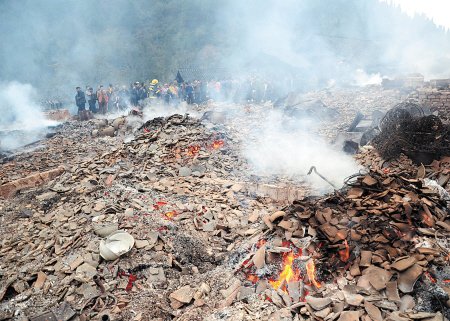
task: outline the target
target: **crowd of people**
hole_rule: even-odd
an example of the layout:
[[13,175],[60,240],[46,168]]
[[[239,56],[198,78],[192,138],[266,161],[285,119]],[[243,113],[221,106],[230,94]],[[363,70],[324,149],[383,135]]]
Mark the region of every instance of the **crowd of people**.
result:
[[196,80],[188,82],[174,80],[173,82],[161,84],[156,78],[151,81],[145,82],[136,81],[129,86],[118,87],[111,84],[106,88],[101,85],[95,90],[90,86],[86,86],[85,91],[78,86],[75,101],[79,112],[86,110],[86,106],[93,113],[106,114],[104,113],[123,110],[131,106],[132,107],[142,109],[147,102],[163,103],[167,105],[176,105],[184,100],[188,104],[200,104],[210,99],[217,101],[250,102],[262,102],[273,99],[274,91],[270,82],[256,79],[250,79],[245,81],[233,80],[211,81],[202,81]]

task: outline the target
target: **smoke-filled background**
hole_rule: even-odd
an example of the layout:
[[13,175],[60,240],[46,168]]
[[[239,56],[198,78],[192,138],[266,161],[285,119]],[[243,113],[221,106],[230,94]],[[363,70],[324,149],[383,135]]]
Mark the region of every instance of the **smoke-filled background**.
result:
[[[381,82],[381,77],[421,71],[427,78],[439,77],[448,78],[450,69],[450,37],[445,28],[437,25],[426,16],[406,14],[390,0],[246,0],[192,0],[188,1],[164,0],[93,0],[2,0],[0,4],[0,31],[3,39],[0,51],[0,108],[2,129],[21,121],[20,114],[32,115],[37,100],[57,98],[73,103],[76,86],[120,85],[156,78],[166,81],[174,79],[178,68],[188,67],[221,70],[222,74],[214,72],[220,78],[244,78],[252,76],[268,79],[281,94],[296,90],[305,91],[333,85],[347,86]],[[246,154],[259,172],[305,174],[312,162],[336,181],[357,170],[353,162],[309,134],[312,128],[299,121],[294,127],[286,127],[283,119],[274,114],[258,134],[260,142],[245,147]],[[32,117],[34,123],[45,123],[38,118]],[[28,127],[30,123],[22,121],[22,127]]]
[[72,94],[76,85],[116,84],[155,78],[173,79],[178,68],[185,66],[219,67],[228,70],[233,75],[251,72],[273,77],[280,82],[295,79],[295,86],[321,86],[331,78],[338,82],[349,83],[353,81],[355,70],[361,69],[370,74],[393,75],[406,72],[421,72],[430,77],[448,77],[450,38],[443,27],[438,27],[425,16],[409,16],[386,1],[370,0],[281,0],[220,0],[214,1],[202,0],[180,1],[172,0],[136,1],[116,0],[68,0],[63,2],[56,0],[2,0],[0,4],[0,29],[2,36],[0,51],[0,76],[3,81],[18,81],[32,84],[44,96],[60,96],[64,98]]

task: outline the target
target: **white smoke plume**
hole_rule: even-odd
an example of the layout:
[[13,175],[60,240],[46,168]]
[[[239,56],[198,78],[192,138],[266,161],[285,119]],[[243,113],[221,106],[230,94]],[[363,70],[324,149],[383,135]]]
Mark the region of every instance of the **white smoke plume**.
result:
[[369,85],[381,85],[382,81],[382,77],[379,73],[369,74],[362,69],[357,69],[354,74],[354,84],[361,87]]
[[0,84],[0,149],[5,150],[10,150],[18,147],[22,145],[30,143],[41,138],[45,135],[48,126],[56,125],[57,122],[46,119],[42,112],[40,107],[36,102],[37,92],[30,84],[25,84],[13,81],[8,83]]
[[260,125],[251,131],[251,139],[244,141],[244,155],[253,166],[255,170],[254,174],[263,176],[280,175],[295,179],[308,181],[321,192],[329,191],[331,186],[314,173],[306,176],[312,166],[338,188],[342,186],[345,178],[359,171],[359,167],[353,158],[332,146],[317,134],[317,121],[310,119],[302,119],[286,117],[281,111],[271,110],[261,117]]

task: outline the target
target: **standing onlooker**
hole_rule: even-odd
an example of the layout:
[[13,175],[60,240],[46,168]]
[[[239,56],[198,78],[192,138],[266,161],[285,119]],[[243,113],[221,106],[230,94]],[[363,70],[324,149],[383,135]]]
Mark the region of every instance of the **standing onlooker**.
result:
[[176,80],[169,86],[169,90],[171,101],[171,103],[174,104],[178,103],[178,84]]
[[96,105],[97,95],[93,92],[93,88],[91,87],[89,87],[87,93],[88,99],[89,109],[92,113],[96,113],[97,111]]
[[149,98],[157,98],[158,92],[158,81],[157,79],[153,79],[150,84],[149,87],[149,95],[148,93]]
[[108,97],[107,110],[112,110],[113,104],[113,99],[112,97],[114,93],[114,89],[112,84],[109,84],[109,86],[106,92],[106,94]]
[[169,106],[171,95],[169,88],[169,86],[166,82],[162,88],[161,90],[161,94],[163,98],[165,104]]
[[196,80],[193,85],[194,87],[194,100],[196,104],[200,104],[201,102],[201,93],[200,95],[201,90],[200,85],[200,81]]
[[186,97],[186,101],[188,104],[192,104],[194,101],[194,89],[191,83],[188,83],[186,87],[185,86]]
[[107,96],[106,92],[103,88],[103,86],[100,86],[99,90],[97,92],[97,98],[99,106],[99,111],[101,114],[105,114],[107,111],[108,96]]
[[130,94],[131,105],[134,107],[136,107],[138,104],[139,95],[137,86],[138,84],[137,82],[133,84],[131,89]]
[[81,114],[85,109],[86,100],[84,92],[82,91],[80,87],[76,87],[77,95],[76,93],[75,100],[76,104],[78,108],[78,113]]
[[140,103],[139,106],[142,107],[143,107],[144,104],[144,100],[148,97],[148,95],[147,91],[145,87],[145,83],[143,82],[141,82],[139,87],[138,94],[138,98]]
[[129,103],[129,91],[128,91],[126,86],[124,85],[121,87],[123,88],[118,91],[119,102],[119,106],[120,110],[122,110],[126,109],[126,108]]

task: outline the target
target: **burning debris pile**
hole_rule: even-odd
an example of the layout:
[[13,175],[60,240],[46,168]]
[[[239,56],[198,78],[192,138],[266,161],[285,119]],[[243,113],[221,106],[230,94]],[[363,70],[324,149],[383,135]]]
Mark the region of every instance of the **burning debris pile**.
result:
[[[450,317],[449,301],[450,287],[449,250],[448,237],[450,230],[447,205],[439,196],[427,179],[409,178],[403,175],[372,171],[368,174],[355,176],[348,184],[347,188],[324,197],[309,197],[295,202],[290,206],[263,219],[267,229],[263,237],[257,241],[250,255],[242,263],[240,271],[249,282],[256,285],[248,287],[279,306],[288,308],[299,313],[299,319],[309,318],[329,320],[356,320],[367,318],[374,320],[402,320],[431,318],[437,312]],[[413,307],[419,312],[406,312]]]
[[[102,119],[65,123],[42,147],[3,159],[0,184],[0,210],[2,214],[0,253],[0,320],[11,318],[74,320],[102,319],[145,320],[360,320],[402,320],[438,318],[448,314],[449,279],[447,238],[449,233],[447,203],[450,163],[446,157],[427,166],[417,167],[404,156],[386,163],[369,147],[356,158],[370,170],[369,174],[353,176],[346,188],[323,197],[310,197],[307,185],[297,184],[303,192],[294,194],[297,201],[281,209],[276,197],[265,197],[256,192],[268,181],[249,175],[251,167],[241,156],[241,138],[250,139],[248,133],[228,131],[227,126],[196,119],[187,115],[160,117],[144,122],[139,114],[107,121]],[[284,192],[283,201],[292,199]],[[259,118],[256,113],[248,117]]]
[[[75,314],[87,319],[108,314],[113,318],[165,320],[175,318],[182,320],[201,320],[205,314],[232,304],[234,299],[222,302],[227,289],[234,278],[233,273],[222,264],[229,251],[233,250],[235,243],[254,232],[248,227],[261,215],[276,209],[269,199],[249,197],[246,184],[245,162],[238,157],[238,143],[225,132],[207,129],[200,121],[184,115],[175,115],[165,118],[157,118],[145,123],[135,132],[129,125],[137,119],[113,120],[114,135],[100,135],[99,131],[108,127],[104,120],[92,120],[83,123],[73,122],[64,125],[55,136],[46,141],[46,146],[4,160],[0,189],[5,200],[0,202],[2,214],[1,234],[8,237],[2,238],[0,249],[2,264],[0,268],[0,318],[25,317],[68,319]],[[159,310],[148,304],[150,297]],[[61,317],[60,310],[67,311],[66,317]],[[132,311],[140,311],[141,315],[133,315]],[[51,176],[44,173],[56,170]]]
[[450,154],[450,125],[443,124],[441,120],[437,116],[431,115],[426,115],[421,106],[416,103],[405,102],[397,105],[386,114],[382,120],[380,125],[381,133],[373,139],[373,144],[384,158],[389,159],[397,157],[402,153],[407,155],[418,163],[429,163],[433,160]]

